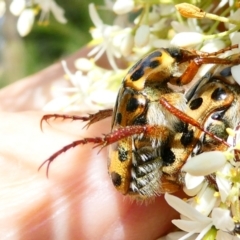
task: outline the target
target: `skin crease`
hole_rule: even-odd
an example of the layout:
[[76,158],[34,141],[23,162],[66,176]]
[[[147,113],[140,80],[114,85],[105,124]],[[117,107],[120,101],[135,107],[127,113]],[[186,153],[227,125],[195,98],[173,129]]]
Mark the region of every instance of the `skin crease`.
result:
[[[107,149],[105,148],[99,152],[99,148],[93,149],[91,144],[74,148],[59,156],[51,165],[48,179],[46,175],[46,165],[38,171],[38,167],[50,156],[65,145],[81,138],[99,136],[110,131],[110,118],[92,125],[88,129],[84,128],[85,123],[74,121],[57,119],[48,121],[51,124],[43,123],[43,133],[40,128],[40,119],[45,113],[40,111],[40,107],[51,99],[49,87],[62,79],[63,71],[61,65],[58,63],[41,72],[9,86],[0,91],[1,110],[0,115],[0,196],[0,224],[1,228],[0,239],[34,239],[56,239],[121,239],[153,240],[169,232],[172,227],[171,220],[179,215],[167,205],[163,196],[157,197],[155,201],[146,205],[133,202],[116,191],[112,184],[107,171]],[[67,58],[70,68],[74,58],[86,55],[86,48],[73,57]],[[44,97],[39,104],[34,98],[40,88]]]

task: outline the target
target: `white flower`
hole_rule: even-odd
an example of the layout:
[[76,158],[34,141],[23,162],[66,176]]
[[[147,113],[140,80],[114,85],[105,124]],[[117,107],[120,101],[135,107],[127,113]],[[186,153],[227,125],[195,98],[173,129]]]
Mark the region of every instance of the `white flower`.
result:
[[[177,239],[182,240],[187,239],[194,236],[194,239],[199,240],[204,238],[209,239],[225,240],[229,239],[235,239],[230,233],[232,232],[235,226],[233,219],[229,210],[218,207],[213,208],[211,218],[206,216],[198,211],[191,205],[176,197],[166,193],[165,198],[169,205],[179,212],[181,215],[181,219],[171,221],[180,229],[186,232],[184,236],[183,233],[185,232],[178,232],[177,234],[171,233],[161,239],[171,240],[169,239]],[[208,202],[204,203],[208,205]]]
[[230,215],[230,211],[227,209],[218,208],[214,208],[211,215],[212,215],[213,222],[214,226],[218,229],[221,229],[222,231],[226,231],[230,232],[234,229],[235,225],[233,220],[231,216]]
[[[184,237],[187,233],[183,231],[175,231],[171,233],[170,233],[167,235],[157,239],[158,240],[178,240],[183,238],[181,237]],[[188,237],[187,240],[195,240],[197,236],[197,234],[193,234],[193,235]]]
[[134,38],[131,32],[127,33],[126,34],[123,38],[121,42],[120,50],[123,56],[126,57],[130,55],[132,51],[134,44]]
[[24,10],[23,10],[19,18],[18,19],[17,25],[17,29],[20,35],[21,36],[23,37],[27,35],[31,30],[34,22],[35,16],[34,10],[32,9],[26,9]]
[[233,78],[238,84],[239,86],[240,84],[240,65],[236,65],[231,67],[231,71]]
[[229,177],[230,176],[230,172],[232,168],[231,164],[230,163],[226,163],[223,167],[223,168],[219,170],[216,174],[216,182],[218,186],[221,199],[222,202],[224,203],[229,195],[231,190],[232,184]]
[[239,45],[240,41],[240,32],[234,32],[230,34],[231,45],[239,44],[238,45],[238,49],[234,49],[230,51],[233,53],[239,53],[240,49],[240,43]]
[[225,43],[222,40],[216,39],[209,41],[204,44],[204,45],[200,50],[204,52],[209,52],[209,53],[218,51],[219,50],[224,48],[225,47],[226,47]]
[[225,231],[219,230],[218,232],[217,230],[216,240],[239,240],[239,237],[237,236],[233,236],[232,233],[230,233]]
[[204,180],[204,176],[194,176],[188,173],[186,173],[185,177],[185,181],[187,189],[193,189],[200,185],[203,181]]
[[5,14],[6,8],[6,3],[2,0],[0,0],[0,17],[1,17]]
[[9,8],[10,11],[13,15],[18,16],[19,16],[24,9],[25,9],[26,5],[26,1],[24,0],[13,0],[10,5]]
[[75,60],[74,64],[77,69],[84,72],[88,72],[93,69],[94,65],[93,61],[90,60],[86,58],[79,58]]
[[152,42],[152,46],[156,48],[169,48],[170,46],[170,41],[169,40],[161,39],[157,39]]
[[94,40],[100,42],[97,46],[92,49],[88,55],[88,56],[92,56],[95,55],[94,59],[96,60],[98,59],[106,52],[107,57],[111,66],[114,70],[118,70],[114,57],[119,58],[121,55],[119,50],[114,43],[114,37],[118,35],[121,29],[120,27],[116,26],[112,26],[104,24],[98,15],[95,7],[94,4],[89,4],[89,12],[91,19],[94,24],[96,28],[90,31]]
[[148,43],[149,42],[150,30],[149,26],[145,25],[141,25],[137,30],[134,37],[134,41],[136,46],[140,48],[146,46]]
[[219,169],[224,166],[227,160],[223,152],[217,151],[214,151],[210,152],[205,152],[193,157],[188,161],[187,161],[185,165],[183,166],[182,171],[185,171],[195,176],[203,176],[208,175],[215,172]]
[[196,45],[200,43],[202,43],[203,39],[204,39],[202,34],[195,32],[183,32],[176,34],[171,41],[171,43],[173,46],[184,47],[188,47]]
[[58,5],[57,4],[54,0],[34,0],[35,3],[39,5],[41,9],[41,13],[39,21],[42,22],[48,21],[50,12],[52,12],[57,21],[63,24],[65,24],[67,21],[65,17],[64,16],[64,10]]
[[182,200],[176,197],[166,193],[165,198],[169,205],[179,212],[184,218],[185,219],[177,220],[173,220],[172,222],[179,228],[186,232],[187,232],[187,234],[179,239],[180,240],[186,239],[196,233],[200,233],[196,239],[197,240],[198,240],[202,239],[205,234],[209,231],[213,224],[211,218],[207,217],[199,212],[194,208],[190,205]]
[[201,189],[196,196],[188,200],[187,202],[199,212],[206,216],[210,215],[209,214],[215,206],[218,200],[219,199],[214,196],[215,194],[215,190],[209,187],[207,182],[205,182],[202,187]]
[[121,14],[125,14],[132,11],[134,7],[134,1],[132,0],[117,0],[113,6],[113,10],[115,13],[120,15]]
[[[95,66],[93,66],[91,70],[85,74],[79,70],[72,74],[67,67],[65,60],[62,63],[65,72],[68,78],[72,85],[71,87],[59,89],[57,93],[54,94],[58,96],[47,104],[44,108],[44,110],[51,111],[55,109],[55,111],[59,110],[70,111],[79,111],[90,112],[113,106],[113,105],[116,100],[116,92],[111,90],[107,90],[108,83],[108,79],[115,73],[105,70],[105,71]],[[82,61],[86,63],[87,59]]]

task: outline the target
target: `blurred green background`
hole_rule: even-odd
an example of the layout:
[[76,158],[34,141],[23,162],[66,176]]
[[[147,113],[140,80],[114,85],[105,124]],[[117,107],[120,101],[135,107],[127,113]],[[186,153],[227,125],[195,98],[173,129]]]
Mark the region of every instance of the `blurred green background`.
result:
[[[22,38],[17,34],[16,25],[17,18],[7,11],[0,23],[0,88],[26,76],[33,74],[57,61],[62,57],[70,55],[79,49],[91,39],[89,32],[90,27],[93,26],[88,11],[88,6],[90,2],[103,6],[103,0],[94,0],[90,1],[84,0],[72,0],[68,1],[60,0],[56,0],[57,4],[65,10],[65,16],[68,21],[65,25],[58,23],[51,14],[50,20],[48,26],[39,26],[36,20],[32,30],[28,36]],[[110,15],[105,12],[105,16]],[[104,16],[103,11],[101,16]]]

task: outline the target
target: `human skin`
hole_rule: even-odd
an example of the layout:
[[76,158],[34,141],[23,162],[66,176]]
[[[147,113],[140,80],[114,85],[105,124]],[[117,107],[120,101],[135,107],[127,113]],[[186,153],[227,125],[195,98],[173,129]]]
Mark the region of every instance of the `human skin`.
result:
[[[55,152],[73,141],[86,137],[100,136],[104,133],[110,133],[110,118],[106,119],[91,126],[87,129],[83,128],[86,124],[79,121],[64,120],[60,119],[48,121],[51,124],[43,123],[43,132],[40,128],[40,120],[45,113],[40,110],[40,106],[51,99],[49,87],[61,79],[63,72],[59,63],[48,69],[4,89],[0,93],[1,110],[0,115],[0,162],[1,166],[0,181],[0,239],[105,239],[125,239],[152,240],[169,232],[172,227],[171,220],[179,215],[166,203],[163,196],[156,197],[155,201],[147,204],[141,204],[131,201],[129,197],[121,195],[113,186],[107,171],[107,148],[101,149],[95,148],[90,144],[73,148],[57,157],[51,165],[48,179],[46,175],[46,168],[45,164],[38,172],[39,165]],[[34,97],[41,88],[44,97],[39,105]],[[85,55],[85,50],[79,52],[79,56]],[[72,57],[67,60],[71,66]],[[31,93],[27,97],[25,93]]]

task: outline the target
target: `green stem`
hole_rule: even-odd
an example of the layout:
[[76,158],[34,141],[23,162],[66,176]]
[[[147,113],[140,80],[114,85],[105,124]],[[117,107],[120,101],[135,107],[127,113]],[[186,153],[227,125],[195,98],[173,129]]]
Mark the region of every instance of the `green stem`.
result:
[[[208,34],[210,34],[214,32],[219,24],[219,23],[217,20],[210,29],[209,28]],[[230,12],[233,7],[229,7],[231,8],[228,8],[224,11],[222,11],[224,12],[220,15],[225,16]]]
[[240,26],[237,26],[227,31],[211,35],[208,35],[204,36],[204,40],[208,40],[216,38],[222,38],[228,36],[229,36],[230,33],[238,31],[240,28]]
[[222,22],[229,23],[237,25],[240,25],[240,22],[238,21],[233,20],[225,17],[218,16],[214,14],[206,13],[205,18],[207,18],[218,21]]

